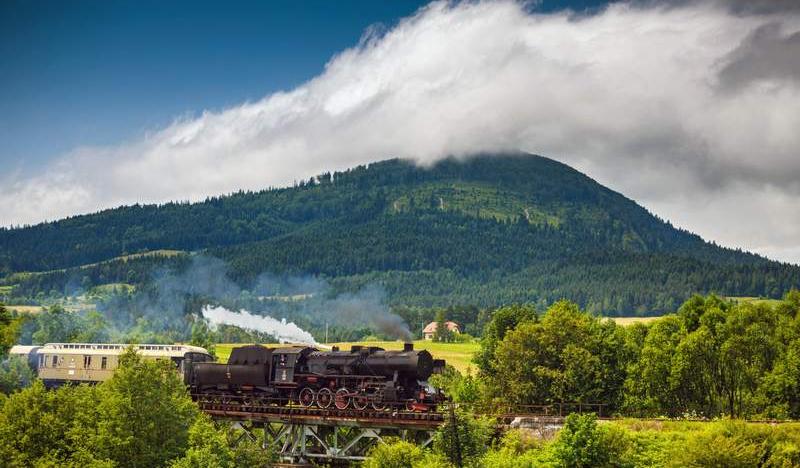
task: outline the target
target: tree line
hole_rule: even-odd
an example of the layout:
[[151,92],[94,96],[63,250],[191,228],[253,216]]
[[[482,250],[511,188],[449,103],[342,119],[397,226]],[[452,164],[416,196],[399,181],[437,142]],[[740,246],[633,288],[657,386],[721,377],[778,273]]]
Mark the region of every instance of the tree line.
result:
[[477,376],[450,375],[443,385],[451,387],[456,399],[490,408],[506,405],[556,405],[568,403],[602,404],[608,415],[716,418],[721,416],[741,418],[794,419],[800,417],[800,291],[792,290],[779,303],[725,301],[716,296],[692,296],[676,312],[651,322],[621,326],[608,319],[599,318],[583,311],[573,302],[559,301],[541,314],[531,305],[513,305],[498,309],[486,325],[476,359]]

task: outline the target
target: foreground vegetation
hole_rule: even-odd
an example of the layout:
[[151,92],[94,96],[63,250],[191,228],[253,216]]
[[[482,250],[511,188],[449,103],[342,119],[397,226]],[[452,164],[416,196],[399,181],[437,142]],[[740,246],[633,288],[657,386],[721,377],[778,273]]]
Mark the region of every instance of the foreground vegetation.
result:
[[722,468],[789,467],[800,465],[800,424],[773,425],[726,420],[708,423],[690,422],[645,422],[634,420],[598,422],[593,415],[573,415],[567,417],[564,426],[553,439],[542,439],[525,430],[511,430],[500,436],[489,430],[484,421],[471,419],[465,416],[459,421],[459,446],[455,444],[452,428],[446,425],[438,433],[431,448],[423,449],[406,442],[395,441],[374,448],[364,466],[370,468],[453,468],[457,466],[481,468],[581,468],[718,467]]
[[111,380],[96,386],[65,387],[49,391],[38,380],[25,389],[5,397],[0,395],[0,453],[1,464],[10,468],[45,467],[160,467],[185,468],[217,467],[224,468],[265,466],[271,458],[268,452],[262,452],[257,444],[245,441],[234,448],[229,442],[229,434],[200,412],[189,397],[186,388],[170,362],[143,361],[133,350],[121,356],[120,366]]
[[[456,426],[443,425],[429,449],[398,441],[374,448],[366,467],[469,467],[624,467],[691,466],[704,467],[797,466],[800,462],[800,423],[769,424],[744,422],[748,420],[800,420],[800,291],[793,290],[780,301],[729,301],[713,295],[691,297],[674,314],[650,321],[622,325],[587,313],[573,303],[561,300],[542,312],[532,305],[509,305],[488,313],[479,343],[417,342],[417,346],[458,364],[432,379],[460,406]],[[14,466],[82,465],[95,466],[210,466],[233,466],[253,454],[227,446],[227,435],[197,413],[172,369],[142,362],[133,355],[126,358],[131,362],[107,384],[45,392],[22,363],[6,360],[0,368],[0,383],[10,396],[0,400],[0,437],[4,442],[0,455]],[[534,437],[523,429],[497,435],[490,416],[527,405],[603,404],[603,414],[621,417],[646,417],[650,420],[625,419],[600,423],[591,415],[570,415],[564,428],[552,439]],[[68,312],[51,310],[35,315],[36,339],[69,329]],[[23,331],[24,320],[0,309],[0,354],[5,353]],[[199,341],[208,340],[210,329],[196,321],[192,335]],[[89,321],[74,330],[78,335],[103,329]],[[397,348],[400,342],[365,341],[361,344]],[[218,345],[219,358],[224,358],[231,345]],[[170,439],[160,441],[161,427],[169,427]],[[108,448],[91,450],[97,444]]]

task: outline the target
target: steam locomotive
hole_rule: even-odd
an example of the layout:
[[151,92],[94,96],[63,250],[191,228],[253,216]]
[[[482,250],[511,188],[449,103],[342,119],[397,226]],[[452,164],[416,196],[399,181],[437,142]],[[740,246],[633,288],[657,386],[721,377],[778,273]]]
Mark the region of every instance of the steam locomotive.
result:
[[334,347],[329,351],[321,351],[312,347],[298,347],[268,348],[256,344],[234,348],[227,363],[191,362],[184,366],[184,379],[194,397],[207,402],[224,401],[232,397],[241,398],[244,404],[284,404],[293,403],[308,407],[364,410],[370,407],[376,410],[401,407],[414,411],[423,411],[433,408],[444,397],[427,384],[427,379],[434,373],[442,372],[446,363],[442,360],[434,360],[428,351],[415,351],[412,343],[406,343],[402,351],[387,351],[379,347],[352,346],[348,352]]

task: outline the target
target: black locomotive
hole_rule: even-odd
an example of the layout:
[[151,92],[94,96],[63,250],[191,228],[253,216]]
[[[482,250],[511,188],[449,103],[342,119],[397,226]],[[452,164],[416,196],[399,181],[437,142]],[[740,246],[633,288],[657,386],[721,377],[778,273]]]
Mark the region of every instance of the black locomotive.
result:
[[184,378],[193,395],[203,400],[218,401],[234,397],[240,398],[247,404],[297,404],[307,407],[331,408],[364,410],[368,407],[378,410],[402,407],[408,410],[424,411],[431,408],[442,399],[442,395],[427,384],[427,379],[434,373],[442,371],[445,364],[443,360],[434,360],[428,351],[415,351],[412,344],[406,343],[402,351],[388,351],[378,347],[353,346],[348,352],[335,347],[330,351],[321,351],[312,347],[295,347],[269,348],[258,345],[242,346],[233,350],[227,363],[194,362],[185,367]]

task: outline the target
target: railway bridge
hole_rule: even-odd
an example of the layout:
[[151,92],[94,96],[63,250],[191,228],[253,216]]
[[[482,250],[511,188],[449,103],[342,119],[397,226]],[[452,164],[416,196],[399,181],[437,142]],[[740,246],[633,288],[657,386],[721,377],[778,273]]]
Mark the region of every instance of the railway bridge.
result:
[[[416,412],[396,409],[374,410],[365,410],[273,405],[251,405],[242,401],[231,400],[224,402],[198,402],[200,408],[215,420],[228,422],[236,429],[241,431],[239,437],[246,437],[262,443],[265,448],[270,447],[275,451],[282,462],[301,463],[312,461],[339,462],[347,463],[364,459],[369,449],[376,443],[382,442],[386,437],[395,437],[412,442],[424,447],[431,443],[434,433],[445,420],[445,415],[437,412]],[[264,432],[260,435],[255,432],[259,429]]]
[[[454,416],[455,405],[440,405],[439,411],[433,412],[410,411],[404,408],[370,409],[366,410],[308,407],[263,402],[256,404],[245,399],[226,398],[218,401],[197,400],[200,408],[214,419],[228,423],[238,432],[239,440],[246,437],[275,452],[282,463],[300,465],[312,462],[324,462],[330,464],[345,464],[364,460],[369,449],[377,443],[383,443],[386,437],[395,437],[425,447],[431,443],[436,430]],[[497,418],[499,426],[528,428],[546,437],[561,427],[565,415],[572,412],[594,412],[602,415],[602,405],[553,405],[510,408]]]

